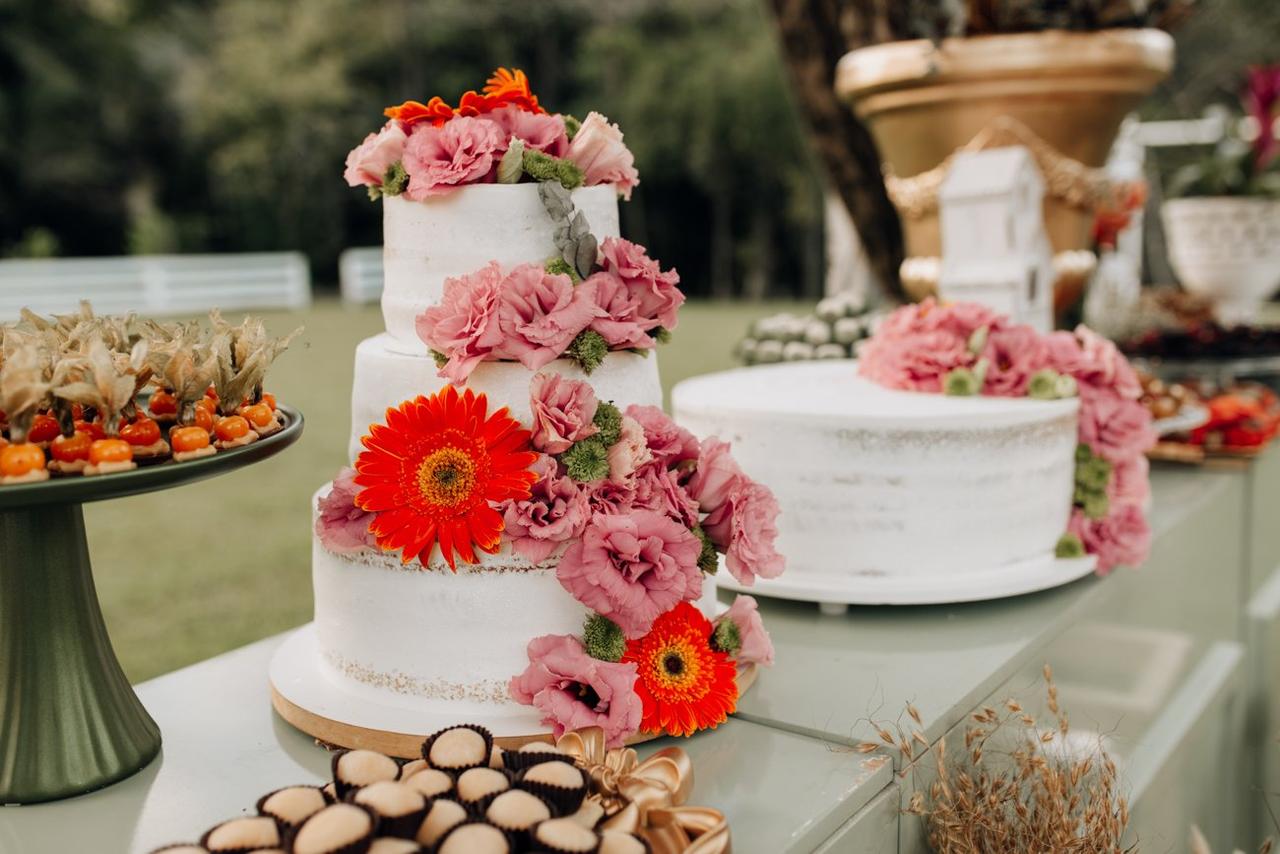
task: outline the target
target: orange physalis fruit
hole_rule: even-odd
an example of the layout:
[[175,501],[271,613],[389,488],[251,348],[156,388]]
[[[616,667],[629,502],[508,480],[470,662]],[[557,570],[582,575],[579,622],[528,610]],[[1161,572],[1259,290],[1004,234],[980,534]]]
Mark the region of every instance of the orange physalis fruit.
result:
[[95,440],[105,438],[105,432],[100,422],[88,422],[81,420],[74,421],[74,428],[75,432],[85,433]]
[[0,450],[0,474],[12,477],[19,477],[35,471],[46,469],[46,460],[44,452],[38,445],[29,442],[9,445]]
[[153,415],[160,416],[173,415],[177,413],[177,400],[171,392],[161,389],[153,393],[150,399],[148,408]]
[[140,446],[148,446],[156,443],[161,437],[161,432],[158,424],[153,420],[144,416],[139,416],[135,422],[121,426],[119,435],[131,445]]
[[269,407],[274,412],[277,408],[277,402],[276,397],[273,393],[267,392],[263,392],[261,402]]
[[199,450],[209,446],[211,441],[209,432],[198,426],[185,426],[172,430],[169,437],[172,448],[175,453],[184,453]]
[[208,432],[212,432],[214,428],[214,417],[215,407],[210,399],[204,398],[196,403],[194,413],[193,424]]
[[713,649],[710,643],[713,626],[699,610],[688,602],[682,602],[655,620],[648,634],[641,638],[628,641],[622,662],[636,664],[638,676],[635,687],[642,702],[641,732],[688,736],[699,729],[718,726],[735,710],[738,693],[735,663],[726,653]]
[[76,431],[69,437],[60,435],[51,442],[50,453],[54,459],[63,462],[72,462],[78,460],[87,460],[94,439],[88,432]]
[[266,427],[272,425],[275,420],[275,415],[271,408],[265,403],[254,404],[241,407],[238,411],[238,414],[248,420],[253,427]]
[[93,464],[124,462],[132,461],[133,456],[132,447],[128,442],[117,438],[106,438],[94,441],[90,447],[89,454],[89,461]]
[[47,414],[36,414],[27,435],[27,441],[35,443],[48,442],[60,435],[61,430],[57,419]]
[[505,407],[489,414],[487,398],[468,389],[461,394],[451,385],[429,397],[422,396],[387,410],[385,424],[372,425],[356,464],[356,483],[363,488],[356,498],[357,507],[376,514],[368,529],[385,551],[401,551],[404,564],[416,558],[426,567],[437,544],[446,563],[456,572],[455,557],[474,565],[477,550],[493,554],[499,549],[504,518],[492,505],[510,499],[527,498],[538,475],[529,470],[538,457],[529,444],[531,432],[522,428]]
[[247,436],[250,430],[249,422],[244,416],[234,415],[218,419],[215,427],[217,438],[223,441],[233,441]]

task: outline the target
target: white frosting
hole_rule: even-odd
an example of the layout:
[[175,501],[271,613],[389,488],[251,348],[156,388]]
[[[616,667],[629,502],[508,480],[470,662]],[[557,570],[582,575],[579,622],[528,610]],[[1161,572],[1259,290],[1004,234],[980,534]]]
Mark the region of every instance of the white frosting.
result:
[[[386,410],[418,395],[431,395],[448,382],[438,376],[434,361],[428,356],[414,356],[396,352],[388,335],[383,334],[363,341],[357,348],[352,396],[352,425],[349,447],[350,457],[353,461],[362,448],[360,441],[371,424],[384,421]],[[540,370],[590,382],[600,400],[612,401],[622,408],[635,404],[662,406],[662,392],[655,354],[644,356],[629,352],[615,352],[607,355],[603,363],[588,376],[573,360],[563,359],[554,361]],[[527,426],[531,423],[529,387],[535,373],[516,362],[481,362],[469,378],[466,387],[486,394],[493,408],[506,405],[514,417]]]
[[510,704],[506,690],[509,680],[528,666],[526,647],[530,640],[544,634],[580,634],[588,611],[557,582],[553,562],[539,569],[509,555],[488,556],[480,569],[460,564],[456,575],[444,567],[424,570],[415,562],[403,567],[397,559],[374,554],[336,555],[313,541],[314,621],[328,675],[356,693],[383,703],[411,706],[427,702],[461,702],[461,708]]
[[859,377],[852,361],[825,361],[755,367],[695,378],[676,385],[672,398],[676,420],[701,437],[715,435],[731,443],[733,456],[748,474],[772,488],[780,504],[778,549],[787,559],[787,578],[803,575],[944,575],[974,568],[988,569],[1051,551],[1066,527],[1072,500],[1078,402],[980,397],[963,398],[887,390]]
[[[553,225],[540,200],[536,183],[510,185],[480,184],[465,186],[445,195],[418,202],[400,196],[384,197],[384,286],[382,303],[385,325],[396,351],[426,355],[427,349],[415,332],[415,319],[426,307],[440,302],[445,278],[470,274],[496,259],[504,270],[526,262],[543,262],[554,255]],[[620,234],[616,190],[609,184],[573,190],[572,197],[576,208],[583,213],[593,235],[600,240]]]

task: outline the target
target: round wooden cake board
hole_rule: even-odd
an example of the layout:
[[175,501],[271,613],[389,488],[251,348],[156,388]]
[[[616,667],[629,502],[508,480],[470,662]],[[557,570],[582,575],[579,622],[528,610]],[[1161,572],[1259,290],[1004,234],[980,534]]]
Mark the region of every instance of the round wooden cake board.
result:
[[916,605],[976,602],[1017,596],[1061,586],[1092,574],[1096,565],[1096,557],[1058,558],[1050,554],[996,567],[954,572],[944,575],[896,576],[840,575],[807,573],[794,566],[778,579],[759,579],[750,587],[742,585],[726,572],[718,576],[718,586],[723,589],[784,599],[818,602],[823,613],[843,614],[850,605]]
[[[513,710],[468,715],[441,701],[439,710],[424,711],[380,702],[371,688],[369,692],[351,692],[325,672],[313,624],[307,624],[290,636],[277,651],[270,666],[271,701],[276,712],[292,726],[326,744],[351,749],[369,749],[402,759],[420,758],[423,740],[439,730],[452,725],[470,723],[484,726],[494,732],[494,743],[504,749],[514,749],[531,742],[553,742],[552,732],[543,729],[538,711],[521,705]],[[740,696],[754,684],[759,669],[752,663],[739,668],[738,681]],[[655,739],[657,735],[638,734],[627,742],[634,745]]]

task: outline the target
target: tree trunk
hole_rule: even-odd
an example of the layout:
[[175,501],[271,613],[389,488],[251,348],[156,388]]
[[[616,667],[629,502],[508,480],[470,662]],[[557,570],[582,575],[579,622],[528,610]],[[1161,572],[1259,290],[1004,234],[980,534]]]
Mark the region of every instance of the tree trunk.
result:
[[869,131],[835,95],[833,81],[836,64],[847,51],[890,37],[884,5],[895,0],[772,0],[783,50],[792,80],[793,90],[811,128],[811,139],[833,185],[849,210],[877,278],[891,296],[906,300],[897,273],[905,253],[901,223],[885,189],[878,152]]

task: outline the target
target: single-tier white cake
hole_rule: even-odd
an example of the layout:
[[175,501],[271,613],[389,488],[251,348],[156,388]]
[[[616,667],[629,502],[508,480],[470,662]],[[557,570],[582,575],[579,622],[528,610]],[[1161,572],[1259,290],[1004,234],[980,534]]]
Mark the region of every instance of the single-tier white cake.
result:
[[788,557],[787,584],[832,590],[864,581],[884,588],[883,580],[930,583],[937,579],[987,573],[1028,561],[1050,559],[1069,518],[1073,493],[1078,401],[946,396],[888,390],[858,376],[856,361],[795,362],[698,377],[678,384],[673,393],[675,419],[697,435],[715,435],[731,443],[734,455],[747,474],[772,488],[780,504],[778,550]]

